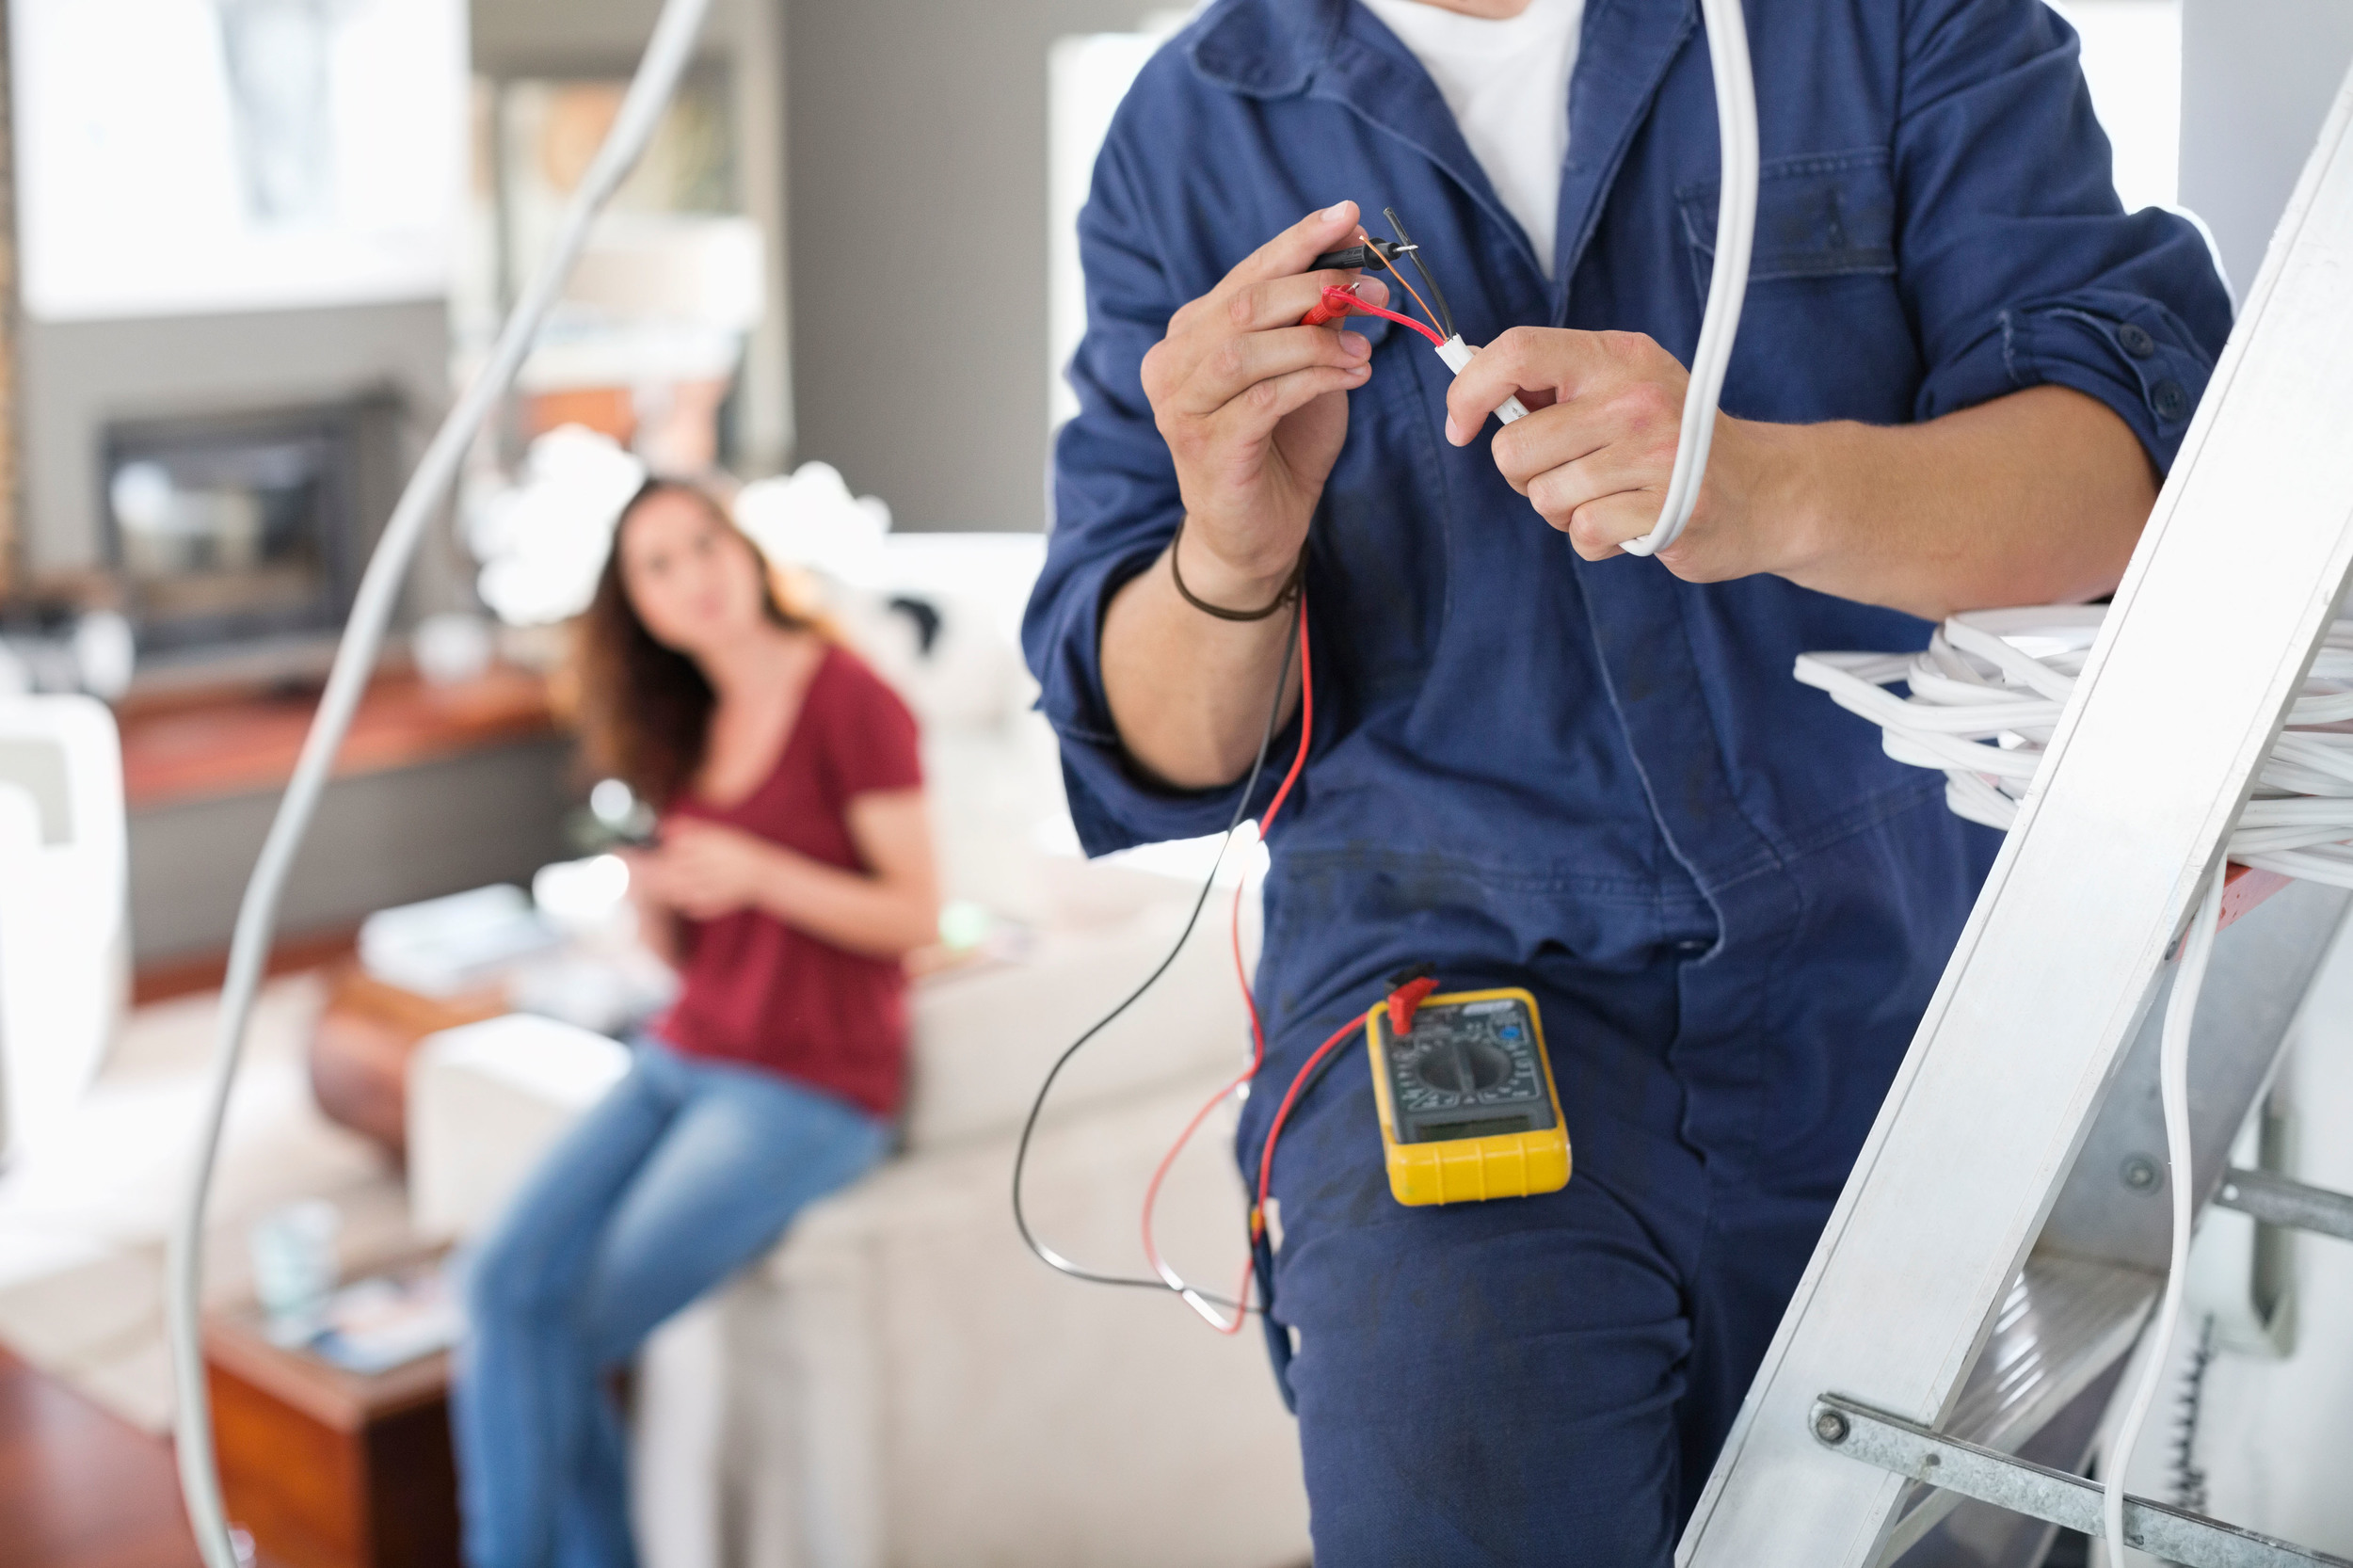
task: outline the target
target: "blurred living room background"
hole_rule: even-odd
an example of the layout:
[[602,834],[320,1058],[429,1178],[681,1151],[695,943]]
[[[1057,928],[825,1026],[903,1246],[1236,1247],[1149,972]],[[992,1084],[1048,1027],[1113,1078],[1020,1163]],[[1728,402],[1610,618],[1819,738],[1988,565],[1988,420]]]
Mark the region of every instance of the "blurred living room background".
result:
[[[1003,1195],[1013,1135],[1050,1057],[1158,959],[1189,911],[1200,846],[1096,866],[1080,859],[1015,630],[1042,551],[1045,441],[1076,271],[1048,233],[1074,213],[1103,120],[1168,20],[1133,0],[1025,0],[972,8],[899,0],[716,0],[690,73],[425,546],[287,895],[211,1211],[205,1350],[219,1454],[241,1544],[280,1568],[454,1562],[442,1262],[620,1068],[619,1032],[663,1000],[667,975],[632,939],[612,847],[638,808],[583,768],[569,718],[564,628],[584,568],[569,514],[625,450],[657,472],[744,486],[743,508],[803,541],[841,624],[920,717],[950,903],[915,993],[914,1093],[889,1164],[808,1215],[773,1257],[661,1333],[631,1380],[642,1553],[649,1564],[1299,1562],[1306,1536],[1293,1439],[1255,1334],[1220,1339],[1178,1302],[1068,1287],[1020,1250]],[[162,1240],[186,1181],[236,904],[299,745],[366,554],[434,424],[474,369],[612,119],[658,8],[649,0],[12,0],[0,473],[0,1566],[183,1568],[198,1560],[172,1475]],[[1062,1246],[1125,1264],[1152,1161],[1242,1049],[1223,917],[1211,915],[1158,998],[1064,1080],[1032,1161],[1032,1215]],[[1240,1182],[1210,1137],[1175,1173],[1162,1232],[1186,1267],[1225,1272],[1241,1256]]]
[[[306,1568],[454,1562],[442,1259],[492,1215],[536,1154],[621,1071],[617,1035],[661,1002],[667,975],[632,939],[614,858],[640,808],[582,765],[570,719],[564,637],[585,562],[567,523],[626,450],[657,471],[741,485],[746,524],[796,541],[854,641],[920,717],[949,903],[914,989],[914,1086],[896,1153],[879,1173],[811,1209],[775,1255],[660,1332],[630,1381],[641,1554],[648,1566],[1299,1564],[1307,1545],[1297,1448],[1255,1326],[1221,1338],[1176,1297],[1071,1287],[1022,1251],[1005,1198],[1014,1137],[1053,1056],[1148,971],[1185,922],[1210,853],[1199,843],[1083,861],[1015,632],[1042,554],[1048,440],[1081,319],[1073,224],[1101,131],[1134,72],[1182,18],[1142,0],[715,0],[694,69],[424,548],[288,893],[213,1204],[205,1354],[231,1511],[257,1563]],[[299,746],[366,554],[432,428],[474,369],[613,117],[658,6],[643,0],[9,0],[0,311],[0,1568],[186,1568],[198,1561],[172,1478],[162,1240],[187,1176],[237,901]],[[1032,1221],[1075,1256],[1134,1268],[1136,1203],[1172,1135],[1245,1053],[1228,941],[1254,948],[1256,905],[1217,896],[1152,1001],[1111,1029],[1061,1081],[1030,1165]],[[2183,27],[2176,0],[2074,0],[2129,205],[2173,200]],[[1180,1267],[1225,1280],[1241,1258],[1243,1194],[1213,1125],[1170,1176],[1160,1234]]]

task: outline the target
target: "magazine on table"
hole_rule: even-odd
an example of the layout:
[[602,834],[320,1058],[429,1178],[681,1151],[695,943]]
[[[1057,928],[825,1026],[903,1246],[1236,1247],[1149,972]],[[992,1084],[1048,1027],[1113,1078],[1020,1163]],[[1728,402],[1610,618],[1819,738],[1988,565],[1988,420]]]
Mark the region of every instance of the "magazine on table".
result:
[[380,1373],[453,1346],[461,1330],[461,1304],[444,1268],[437,1264],[357,1281],[334,1292],[325,1308],[323,1326],[307,1347],[312,1353],[345,1369],[365,1375]]

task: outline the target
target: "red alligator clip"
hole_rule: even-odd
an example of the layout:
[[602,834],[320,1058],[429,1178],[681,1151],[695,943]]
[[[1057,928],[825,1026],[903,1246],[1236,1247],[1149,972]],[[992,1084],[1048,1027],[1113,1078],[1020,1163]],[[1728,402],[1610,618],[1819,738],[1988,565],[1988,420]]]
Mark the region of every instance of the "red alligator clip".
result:
[[1350,289],[1334,285],[1323,288],[1321,301],[1302,318],[1299,326],[1321,326],[1349,315],[1362,304]]
[[1421,974],[1397,977],[1386,999],[1388,1020],[1392,1036],[1402,1036],[1411,1032],[1417,1008],[1439,985],[1438,980],[1425,970]]

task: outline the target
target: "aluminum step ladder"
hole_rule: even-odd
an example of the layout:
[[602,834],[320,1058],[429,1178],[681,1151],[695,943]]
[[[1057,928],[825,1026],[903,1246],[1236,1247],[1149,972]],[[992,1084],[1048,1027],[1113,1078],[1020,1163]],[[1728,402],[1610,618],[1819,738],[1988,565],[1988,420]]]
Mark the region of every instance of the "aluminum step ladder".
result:
[[[2345,79],[2057,736],[1746,1400],[1677,1553],[1687,1568],[1866,1568],[1882,1563],[2036,1564],[2057,1526],[2100,1534],[2100,1493],[2076,1474],[2160,1285],[2169,1222],[2154,1066],[2165,958],[2248,795],[2353,568],[2353,74]],[[2346,910],[2346,892],[2297,883],[2251,910],[2219,936],[2191,1048],[2196,1192],[2266,1221],[2353,1239],[2353,1200],[2225,1165],[2229,1145],[2267,1080],[2294,1011]],[[2226,1568],[2341,1561],[2138,1498],[2126,1508],[2126,1543],[2172,1561]]]

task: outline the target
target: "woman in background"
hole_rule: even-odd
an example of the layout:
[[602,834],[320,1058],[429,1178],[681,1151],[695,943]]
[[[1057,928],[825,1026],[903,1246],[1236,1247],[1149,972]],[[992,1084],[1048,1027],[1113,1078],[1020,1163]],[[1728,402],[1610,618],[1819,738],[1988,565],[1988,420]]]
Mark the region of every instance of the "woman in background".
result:
[[882,1156],[901,1094],[905,1060],[903,956],[936,938],[937,901],[913,717],[863,663],[777,601],[759,553],[712,499],[693,488],[653,481],[621,513],[608,564],[582,625],[584,714],[591,752],[662,812],[659,846],[629,856],[646,939],[680,971],[680,998],[636,1042],[632,1070],[539,1166],[471,1263],[470,1324],[453,1395],[470,1568],[566,1568],[631,1563],[624,1434],[604,1381],[658,1324],[774,1244],[801,1206],[856,1178]]

